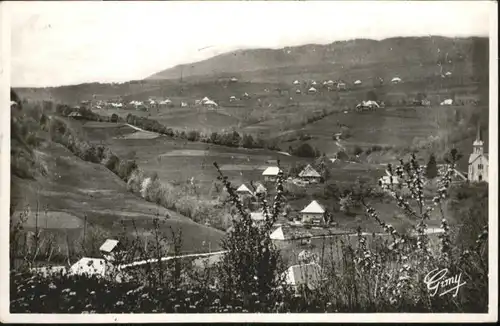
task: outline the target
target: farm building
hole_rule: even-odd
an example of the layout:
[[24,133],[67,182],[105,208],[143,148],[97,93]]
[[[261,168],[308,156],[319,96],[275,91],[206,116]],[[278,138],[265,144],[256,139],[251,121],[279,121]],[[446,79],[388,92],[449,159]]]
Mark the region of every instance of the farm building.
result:
[[339,82],[337,85],[337,89],[340,90],[346,90],[346,84],[342,82]]
[[397,84],[401,82],[402,81],[401,78],[397,77],[395,77],[390,81],[394,84]]
[[264,176],[264,180],[267,181],[272,181],[272,182],[276,181],[278,174],[283,171],[281,170],[277,167],[268,167],[267,170],[266,168],[262,174]]
[[356,106],[356,109],[359,110],[372,110],[380,107],[378,103],[374,101],[368,100],[370,101],[363,101]]
[[293,85],[300,85],[300,82],[297,80],[296,79],[293,83]]
[[444,101],[439,104],[442,106],[453,105],[453,100],[451,99],[445,99]]
[[311,182],[316,183],[320,181],[321,177],[321,176],[309,163],[298,175],[300,179],[307,182]]
[[253,195],[252,191],[244,184],[243,184],[235,191],[240,195]]
[[186,102],[181,102],[180,106],[183,107],[188,107],[188,103]]
[[317,82],[313,80],[311,83],[311,85],[316,86],[317,84]]
[[359,80],[356,80],[354,83],[354,85],[360,85],[363,83]]
[[325,210],[316,200],[314,200],[300,212],[302,218],[302,222],[304,223],[308,223],[321,224],[324,218]]
[[290,266],[285,273],[285,282],[293,287],[297,291],[301,286],[305,286],[311,290],[313,290],[318,287],[322,279],[322,273],[320,265],[316,263],[312,263],[308,264],[305,264]]
[[245,92],[242,97],[245,99],[249,99],[250,97],[250,95],[249,94]]
[[238,82],[238,79],[235,77],[233,77],[229,80],[234,83],[234,82]]
[[308,89],[308,93],[312,94],[316,94],[317,92],[317,90],[313,87],[312,87]]
[[479,127],[476,138],[473,144],[473,152],[470,154],[468,164],[468,179],[473,182],[479,182],[483,181],[488,182],[488,175],[489,159],[488,154],[485,154],[483,148],[483,142],[481,139]]
[[78,120],[84,119],[84,118],[81,113],[75,111],[73,112],[72,112],[67,116],[73,119]]
[[210,108],[214,108],[218,107],[218,104],[211,100],[207,100],[209,101],[205,101],[203,104],[205,107]]
[[299,89],[298,89],[294,92],[297,94],[301,94],[301,90]]
[[235,96],[231,96],[229,99],[231,103],[232,102],[236,101],[236,97]]
[[445,76],[451,76],[452,74],[452,73],[448,71],[448,72],[445,73]]
[[17,102],[15,101],[10,101],[10,106],[11,110],[13,108],[18,108],[19,106]]
[[333,86],[334,84],[335,83],[331,80],[329,80],[324,83],[328,86]]

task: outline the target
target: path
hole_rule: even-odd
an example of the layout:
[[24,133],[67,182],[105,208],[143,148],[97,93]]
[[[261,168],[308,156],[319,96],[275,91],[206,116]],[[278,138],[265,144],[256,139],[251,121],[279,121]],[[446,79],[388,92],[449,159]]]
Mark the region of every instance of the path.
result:
[[[219,255],[226,253],[228,251],[220,251],[211,253],[191,254],[177,256],[173,256],[165,257],[160,258],[160,261],[168,261],[173,259],[184,258],[198,258]],[[158,259],[154,258],[155,259],[150,259],[146,260],[133,262],[134,263],[125,264],[118,266],[118,269],[126,269],[124,268],[139,266],[144,265],[150,263],[154,263],[158,262]]]

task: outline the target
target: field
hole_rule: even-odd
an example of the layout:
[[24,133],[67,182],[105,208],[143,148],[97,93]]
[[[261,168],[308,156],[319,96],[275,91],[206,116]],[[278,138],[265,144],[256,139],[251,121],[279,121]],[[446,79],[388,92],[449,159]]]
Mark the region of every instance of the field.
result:
[[[13,177],[12,201],[16,203],[15,218],[29,205],[30,211],[26,225],[26,230],[34,230],[36,224],[46,232],[52,232],[58,235],[60,241],[59,245],[66,246],[66,232],[72,242],[82,238],[85,219],[88,226],[97,226],[112,236],[122,231],[120,221],[128,221],[134,219],[140,232],[153,229],[152,219],[158,216],[163,219],[167,214],[170,218],[165,221],[163,231],[168,231],[170,227],[175,231],[182,229],[183,237],[183,252],[197,252],[205,250],[203,242],[211,242],[212,248],[217,249],[223,233],[219,231],[196,223],[184,216],[151,203],[147,202],[127,191],[125,183],[103,166],[83,161],[78,158],[61,146],[50,142],[47,147],[41,148],[39,153],[47,167],[48,176],[34,180],[21,179]],[[38,219],[36,218],[37,204],[39,209]]]

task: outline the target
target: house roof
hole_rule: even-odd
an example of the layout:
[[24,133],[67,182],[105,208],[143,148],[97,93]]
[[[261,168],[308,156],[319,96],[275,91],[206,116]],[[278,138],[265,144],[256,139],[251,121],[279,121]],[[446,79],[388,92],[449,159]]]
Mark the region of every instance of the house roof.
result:
[[204,104],[207,105],[212,105],[217,106],[217,103],[213,102],[215,101],[209,100],[207,101],[205,101]]
[[240,192],[245,192],[252,193],[250,189],[244,184],[243,184],[235,191]]
[[401,78],[397,77],[395,77],[391,80],[394,81],[401,81]]
[[286,277],[288,283],[295,286],[304,284],[311,289],[316,287],[317,283],[321,281],[321,268],[319,264],[313,263],[309,263],[311,264],[306,264],[290,266],[287,271],[287,279]]
[[311,89],[310,87],[308,91],[311,92],[316,92],[316,89],[313,87],[311,87]]
[[357,80],[353,83],[355,84],[359,84],[362,82],[359,80]]
[[258,184],[256,188],[256,193],[262,193],[267,191],[265,187],[261,184]]
[[279,174],[280,170],[278,167],[269,167],[267,168],[266,168],[262,174],[262,175],[267,176],[277,176]]
[[80,260],[70,267],[69,273],[79,275],[85,274],[92,275],[104,276],[108,266],[105,260],[96,258],[83,257]]
[[315,200],[313,200],[308,206],[301,211],[301,213],[319,213],[317,214],[323,213],[325,212],[324,208]]
[[318,178],[322,176],[315,170],[314,170],[310,164],[309,163],[299,174],[299,177],[316,177]]
[[102,245],[99,250],[107,253],[111,253],[117,246],[119,242],[118,240],[112,239],[107,239]]

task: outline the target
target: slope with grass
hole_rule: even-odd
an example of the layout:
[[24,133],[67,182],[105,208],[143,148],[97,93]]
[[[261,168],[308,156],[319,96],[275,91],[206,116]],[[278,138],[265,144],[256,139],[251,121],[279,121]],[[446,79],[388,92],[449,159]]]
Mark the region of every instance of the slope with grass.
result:
[[[184,216],[151,203],[147,202],[127,191],[126,184],[102,165],[82,161],[62,146],[54,143],[47,143],[37,150],[45,164],[48,172],[46,177],[38,177],[34,180],[24,179],[13,177],[12,200],[16,205],[16,216],[29,205],[31,211],[26,224],[27,230],[33,230],[36,224],[47,232],[54,232],[59,235],[67,233],[71,236],[71,241],[75,241],[81,238],[85,221],[90,225],[99,227],[112,236],[116,236],[122,231],[120,221],[126,222],[133,219],[141,233],[153,229],[152,219],[156,217],[162,218],[168,216],[163,226],[166,232],[170,227],[175,231],[182,230],[183,242],[182,252],[201,252],[205,250],[203,242],[211,244],[212,248],[218,248],[219,240],[224,236],[222,232],[196,223]],[[36,209],[37,205],[39,209],[38,224],[36,220]]]

